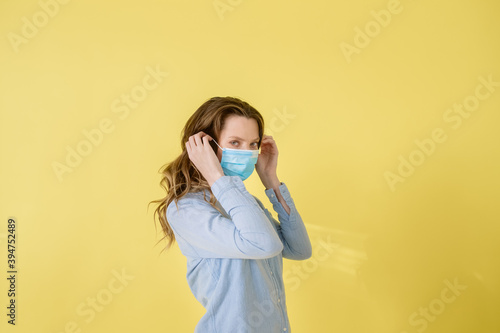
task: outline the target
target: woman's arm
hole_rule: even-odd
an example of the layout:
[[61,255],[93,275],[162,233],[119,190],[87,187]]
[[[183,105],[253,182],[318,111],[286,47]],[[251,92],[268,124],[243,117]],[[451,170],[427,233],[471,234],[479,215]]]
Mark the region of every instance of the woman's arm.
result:
[[312,254],[311,244],[303,222],[295,207],[294,203],[285,184],[279,181],[277,174],[277,162],[279,153],[277,145],[272,136],[264,135],[262,140],[261,151],[256,166],[256,170],[260,178],[262,183],[266,188],[265,192],[272,203],[274,209],[278,214],[279,224],[263,206],[261,202],[259,201],[269,218],[275,225],[279,236],[284,246],[283,257],[298,260],[302,260],[310,258]]
[[287,204],[286,201],[281,194],[279,187],[282,183],[277,180],[277,177],[276,180],[273,184],[269,186],[269,188],[266,185],[266,190],[270,189],[271,187],[274,191],[275,196],[276,195],[277,200],[281,203],[287,214],[290,214],[290,208]]
[[173,201],[167,208],[167,219],[173,230],[183,253],[194,257],[217,258],[263,259],[275,256],[283,250],[283,245],[273,226],[254,198],[246,189],[241,179],[237,176],[222,176],[213,183],[211,187],[213,193],[230,218],[224,216],[207,202],[202,199],[189,197],[178,201],[179,211]]
[[[302,219],[296,208],[293,200],[285,183],[281,182],[277,191],[273,188],[266,189],[265,192],[269,199],[273,205],[273,209],[277,212],[278,216],[279,222],[274,219],[269,211],[265,208],[260,200],[256,198],[259,204],[266,213],[268,217],[275,225],[284,247],[282,257],[295,260],[304,260],[312,257],[312,248],[308,234]],[[282,199],[285,202],[286,206],[278,199],[278,191]],[[287,206],[290,211],[285,211]]]

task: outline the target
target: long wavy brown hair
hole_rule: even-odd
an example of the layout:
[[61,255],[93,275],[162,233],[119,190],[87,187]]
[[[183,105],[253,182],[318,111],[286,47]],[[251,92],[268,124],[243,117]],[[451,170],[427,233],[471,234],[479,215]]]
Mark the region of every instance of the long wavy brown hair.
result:
[[[167,220],[166,211],[169,204],[174,200],[178,209],[177,201],[187,193],[201,191],[207,189],[211,195],[208,201],[203,191],[203,198],[222,214],[221,210],[215,205],[217,200],[213,194],[210,186],[207,181],[197,169],[188,156],[185,143],[189,141],[189,137],[201,131],[209,135],[218,142],[221,132],[224,127],[226,118],[230,115],[237,115],[256,120],[259,128],[259,139],[258,146],[260,149],[264,131],[264,120],[262,116],[256,109],[246,102],[238,98],[232,97],[213,97],[202,104],[187,121],[181,133],[181,143],[182,153],[172,161],[165,164],[157,171],[163,175],[159,185],[166,191],[166,196],[161,199],[151,201],[148,205],[152,203],[158,203],[153,216],[154,222],[158,216],[158,219],[163,231],[164,237],[159,240],[157,244],[164,239],[168,240],[166,246],[162,251],[169,249],[175,240],[175,235]],[[216,154],[218,148],[213,141],[209,141]]]

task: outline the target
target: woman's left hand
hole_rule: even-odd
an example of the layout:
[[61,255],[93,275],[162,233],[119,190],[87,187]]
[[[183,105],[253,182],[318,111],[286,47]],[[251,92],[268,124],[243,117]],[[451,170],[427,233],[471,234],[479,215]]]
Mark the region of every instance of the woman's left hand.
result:
[[264,135],[261,144],[261,152],[258,157],[256,165],[256,170],[263,184],[266,188],[270,188],[275,186],[279,186],[279,181],[277,175],[277,171],[278,149],[276,144],[272,136]]

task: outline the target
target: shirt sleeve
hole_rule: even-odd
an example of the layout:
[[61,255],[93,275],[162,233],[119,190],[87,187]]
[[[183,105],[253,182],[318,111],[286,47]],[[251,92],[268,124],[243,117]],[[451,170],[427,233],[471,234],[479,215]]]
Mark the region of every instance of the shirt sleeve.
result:
[[281,181],[279,188],[281,194],[290,209],[290,214],[287,213],[283,206],[278,200],[275,192],[273,188],[265,190],[265,193],[269,199],[273,206],[273,208],[278,215],[279,223],[263,205],[260,200],[256,198],[268,217],[275,225],[279,236],[284,246],[283,253],[282,252],[284,258],[296,260],[304,260],[310,258],[312,255],[312,248],[308,234],[303,221],[299,213],[296,208],[295,204],[285,183]]
[[230,218],[224,216],[207,202],[203,200],[182,199],[178,201],[178,209],[173,201],[167,208],[167,219],[174,232],[179,245],[189,250],[191,256],[207,258],[224,258],[261,259],[273,257],[282,252],[283,245],[272,223],[251,194],[246,189],[241,179],[237,176],[222,176],[213,183],[211,187],[213,193]]

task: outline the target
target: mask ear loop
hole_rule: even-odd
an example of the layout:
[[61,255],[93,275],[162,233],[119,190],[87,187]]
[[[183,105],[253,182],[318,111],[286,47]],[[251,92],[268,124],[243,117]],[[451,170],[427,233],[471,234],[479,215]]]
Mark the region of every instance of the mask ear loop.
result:
[[215,139],[213,139],[213,140],[221,150],[225,150],[223,148],[219,146]]

